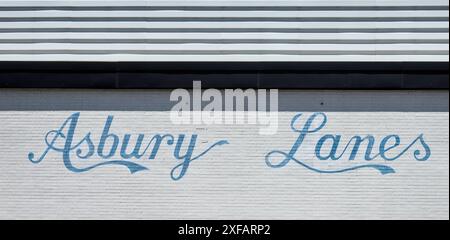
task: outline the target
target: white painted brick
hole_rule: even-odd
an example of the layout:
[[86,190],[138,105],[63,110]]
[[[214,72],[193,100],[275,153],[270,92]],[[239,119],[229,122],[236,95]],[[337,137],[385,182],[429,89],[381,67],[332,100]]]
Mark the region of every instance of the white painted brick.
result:
[[[279,132],[272,136],[258,135],[258,127],[249,125],[180,126],[171,124],[169,117],[169,91],[147,90],[34,90],[0,89],[0,219],[449,219],[449,130],[448,91],[280,91]],[[85,173],[73,173],[65,168],[60,154],[51,151],[40,164],[33,164],[26,158],[29,152],[41,153],[45,149],[44,136],[49,130],[58,128],[69,115],[77,111],[81,112],[76,138],[91,131],[94,139],[98,140],[107,116],[114,115],[111,131],[120,136],[126,133],[144,133],[149,137],[154,133],[199,133],[199,146],[195,149],[202,150],[215,141],[226,138],[231,144],[217,147],[200,159],[191,163],[186,176],[179,181],[170,180],[170,171],[178,162],[173,159],[171,149],[163,146],[156,160],[137,160],[151,170],[130,174],[123,166],[103,166]],[[280,169],[269,168],[265,163],[265,154],[276,149],[288,151],[298,136],[288,127],[292,117],[298,112],[326,112],[329,122],[319,134],[342,134],[347,141],[353,135],[373,134],[379,143],[382,136],[395,133],[401,136],[404,145],[423,133],[433,155],[427,162],[417,162],[410,151],[390,165],[398,171],[393,174],[383,175],[368,169],[338,174],[321,174],[310,171],[292,162]],[[314,141],[318,135],[305,141],[301,155],[306,159],[313,159]],[[347,159],[331,163],[343,166],[349,163]],[[313,165],[323,164],[314,159]]]

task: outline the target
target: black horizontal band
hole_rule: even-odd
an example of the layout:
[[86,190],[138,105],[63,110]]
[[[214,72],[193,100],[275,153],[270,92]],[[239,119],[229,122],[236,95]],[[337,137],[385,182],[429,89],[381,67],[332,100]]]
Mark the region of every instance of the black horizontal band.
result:
[[448,62],[0,62],[0,88],[89,88],[112,89],[157,89],[190,88],[193,80],[201,80],[203,88],[268,88],[291,89],[448,89],[449,85],[448,76]]

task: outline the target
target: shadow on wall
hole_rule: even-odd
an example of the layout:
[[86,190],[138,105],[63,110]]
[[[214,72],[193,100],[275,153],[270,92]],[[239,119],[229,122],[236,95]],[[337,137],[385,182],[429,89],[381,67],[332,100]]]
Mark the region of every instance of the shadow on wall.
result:
[[[86,90],[64,89],[0,89],[0,111],[170,111],[175,103],[170,101],[170,90]],[[295,112],[304,111],[312,112],[317,111],[346,112],[366,112],[380,111],[387,112],[449,112],[449,90],[403,90],[399,91],[393,90],[388,91],[346,90],[279,90],[279,111],[291,111]]]

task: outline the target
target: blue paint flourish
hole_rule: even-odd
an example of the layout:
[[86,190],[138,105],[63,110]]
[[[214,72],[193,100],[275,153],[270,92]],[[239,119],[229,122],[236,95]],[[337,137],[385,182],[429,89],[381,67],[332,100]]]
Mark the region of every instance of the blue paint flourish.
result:
[[[378,149],[374,150],[375,138],[373,135],[359,136],[353,136],[339,154],[339,147],[343,137],[339,134],[327,134],[320,137],[315,146],[315,156],[320,161],[336,161],[341,159],[348,150],[350,151],[348,162],[353,162],[361,149],[362,143],[367,143],[367,146],[362,157],[364,161],[371,161],[377,158],[380,158],[387,162],[395,161],[419,143],[424,151],[417,149],[412,152],[416,161],[427,161],[431,155],[431,149],[424,139],[424,135],[421,134],[409,144],[400,151],[391,151],[397,148],[401,147],[401,139],[399,135],[391,134],[384,137],[380,142]],[[298,123],[303,114],[299,113],[293,117],[290,126],[292,131],[298,133],[298,137],[288,153],[278,150],[273,150],[266,155],[265,160],[268,167],[275,168],[280,168],[285,166],[292,161],[310,170],[315,172],[328,174],[341,173],[362,169],[374,169],[383,175],[395,173],[395,169],[386,164],[358,164],[354,166],[345,168],[330,170],[326,170],[314,167],[300,160],[296,156],[305,139],[308,135],[315,134],[321,130],[326,126],[328,119],[325,113],[318,112],[310,115],[306,120],[303,126],[297,127]],[[275,155],[282,156],[281,160],[276,163],[274,159]],[[332,146],[325,148],[327,142]]]
[[[203,156],[215,147],[228,144],[228,140],[221,140],[213,144],[198,155],[194,157],[194,151],[196,147],[198,135],[192,134],[189,141],[187,134],[179,134],[177,137],[171,134],[155,134],[146,144],[143,144],[145,138],[144,134],[138,134],[135,144],[131,145],[130,142],[131,134],[126,134],[121,138],[117,135],[111,132],[111,127],[114,117],[111,115],[107,118],[99,141],[96,146],[92,140],[91,132],[87,133],[78,143],[74,142],[74,136],[76,132],[80,114],[81,113],[77,112],[68,117],[62,125],[57,130],[51,130],[45,134],[44,141],[47,147],[38,158],[32,151],[28,155],[28,159],[33,163],[37,164],[43,161],[49,152],[54,152],[62,154],[64,166],[69,170],[76,173],[82,173],[102,166],[113,165],[123,166],[127,168],[131,174],[149,169],[140,162],[138,163],[132,160],[141,160],[149,150],[148,160],[152,160],[156,158],[160,148],[164,141],[168,146],[175,145],[173,149],[173,158],[181,162],[174,167],[170,173],[172,180],[177,181],[184,177],[191,162],[198,159]],[[74,161],[84,162],[95,155],[103,161],[86,167],[76,167]],[[183,153],[185,138],[189,145]]]

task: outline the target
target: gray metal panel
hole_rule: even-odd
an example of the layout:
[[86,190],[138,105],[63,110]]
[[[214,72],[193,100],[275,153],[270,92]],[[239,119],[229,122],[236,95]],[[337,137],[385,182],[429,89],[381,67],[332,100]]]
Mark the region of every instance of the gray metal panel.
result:
[[449,23],[448,1],[437,0],[427,1],[400,0],[388,1],[365,0],[351,1],[305,1],[301,0],[278,1],[124,1],[27,1],[7,0],[0,3],[0,61],[275,61],[449,61],[448,35]]

